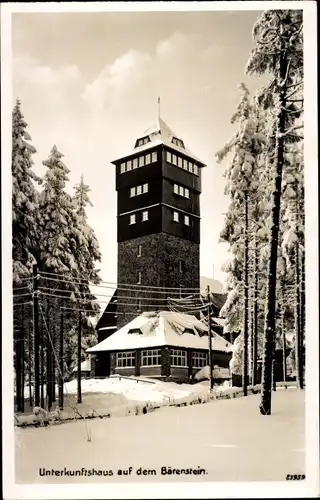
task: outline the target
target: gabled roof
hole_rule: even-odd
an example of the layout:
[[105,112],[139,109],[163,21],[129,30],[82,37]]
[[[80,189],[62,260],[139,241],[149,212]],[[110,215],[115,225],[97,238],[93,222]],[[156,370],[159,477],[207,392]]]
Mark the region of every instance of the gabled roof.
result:
[[[180,153],[185,155],[196,162],[201,167],[206,165],[189,150],[185,148],[184,143],[170,128],[160,116],[159,116],[155,125],[145,130],[136,140],[134,149],[125,155],[122,156],[118,159],[113,161],[112,164],[120,160],[151,149],[159,145],[164,145]],[[145,138],[149,141],[141,145],[138,145],[138,141]],[[178,145],[180,142],[181,146]]]
[[[118,330],[113,334],[95,346],[86,351],[91,353],[105,351],[117,351],[133,349],[159,347],[168,345],[173,347],[203,349],[208,349],[208,327],[194,316],[186,314],[166,311],[158,312],[145,312]],[[231,352],[232,348],[232,344],[216,333],[212,332],[212,350],[223,352]]]

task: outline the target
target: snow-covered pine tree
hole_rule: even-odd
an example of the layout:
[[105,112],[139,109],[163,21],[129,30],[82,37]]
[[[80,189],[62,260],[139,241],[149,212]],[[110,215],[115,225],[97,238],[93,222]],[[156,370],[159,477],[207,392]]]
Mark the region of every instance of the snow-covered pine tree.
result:
[[[41,221],[40,253],[38,263],[39,270],[45,273],[53,273],[65,276],[66,280],[53,277],[48,274],[40,280],[40,291],[43,297],[41,313],[46,327],[45,331],[47,339],[47,367],[49,395],[55,401],[55,391],[50,395],[55,383],[57,366],[56,360],[59,349],[59,342],[60,312],[69,302],[70,296],[74,289],[73,283],[68,280],[77,270],[77,264],[73,254],[72,244],[74,223],[74,207],[72,198],[65,190],[68,179],[69,170],[62,160],[63,156],[54,145],[48,158],[42,163],[48,168],[44,177],[43,189],[40,195],[39,209]],[[65,301],[62,297],[66,297]]]
[[40,180],[33,171],[33,161],[32,157],[36,152],[35,147],[30,144],[31,138],[27,129],[28,127],[21,110],[21,103],[17,98],[12,115],[12,252],[14,308],[13,312],[14,328],[14,340],[17,410],[23,409],[24,387],[24,374],[28,374],[29,382],[32,375],[32,336],[29,332],[32,328],[32,315],[31,298],[32,282],[31,278],[32,266],[38,252],[38,195],[36,187]]
[[[238,281],[237,285],[231,289],[226,303],[221,312],[226,317],[230,312],[230,305],[236,303],[234,299],[238,296],[241,290],[243,298],[243,317],[242,324],[243,346],[243,385],[244,395],[247,395],[249,352],[249,313],[250,309],[249,298],[249,247],[252,236],[249,231],[249,223],[251,212],[251,207],[256,205],[259,182],[257,176],[258,160],[264,146],[264,137],[259,130],[259,118],[251,100],[246,86],[242,82],[241,86],[242,96],[235,112],[231,119],[231,123],[238,123],[239,128],[232,138],[216,156],[220,163],[229,153],[233,153],[233,158],[225,173],[228,180],[226,192],[232,200],[227,214],[225,227],[221,234],[222,238],[232,244],[232,252],[239,257],[242,252],[242,275],[237,277]],[[234,260],[230,269],[234,275]],[[257,231],[256,224],[254,230]]]
[[247,64],[246,72],[250,74],[255,73],[260,75],[266,73],[271,75],[270,83],[266,86],[263,100],[265,107],[270,109],[272,114],[275,132],[275,150],[270,160],[274,168],[275,182],[273,193],[272,224],[270,238],[270,245],[268,275],[268,284],[265,327],[265,342],[263,363],[262,392],[260,408],[261,414],[267,415],[271,414],[272,361],[273,357],[275,330],[276,296],[276,280],[278,245],[280,204],[282,184],[282,174],[285,156],[285,145],[298,139],[296,131],[302,128],[301,118],[303,110],[296,97],[303,84],[303,63],[302,10],[268,10],[262,14],[256,22],[253,29],[254,46]]
[[32,267],[38,248],[38,226],[37,221],[38,195],[35,185],[41,181],[32,170],[33,164],[32,155],[36,153],[36,148],[30,144],[31,137],[27,129],[28,126],[21,111],[21,102],[17,99],[12,115],[12,222],[12,235],[13,279],[14,283],[20,283],[21,278],[29,277],[31,273]]
[[303,175],[303,155],[298,145],[291,145],[292,152],[287,154],[287,163],[284,178],[284,187],[282,201],[284,215],[283,219],[285,223],[283,230],[281,249],[286,260],[287,267],[293,267],[294,283],[290,288],[294,291],[293,306],[294,316],[295,320],[296,368],[297,379],[299,387],[303,389],[303,337],[301,315],[304,311],[303,293],[301,291],[302,280],[304,281],[302,274],[304,266],[304,204]]

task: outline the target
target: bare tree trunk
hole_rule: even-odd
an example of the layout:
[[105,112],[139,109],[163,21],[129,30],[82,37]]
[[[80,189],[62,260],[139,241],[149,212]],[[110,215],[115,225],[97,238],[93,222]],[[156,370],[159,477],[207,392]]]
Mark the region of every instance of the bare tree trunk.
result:
[[64,313],[62,308],[61,310],[60,332],[59,343],[59,367],[60,365],[59,374],[59,406],[62,410],[63,409],[64,399],[63,388],[64,390],[64,352],[63,348],[64,336]]
[[305,253],[303,249],[301,252],[301,264],[300,268],[301,268],[300,291],[300,336],[301,340],[300,344],[301,360],[302,369],[301,367],[302,374],[301,375],[304,381],[305,359],[304,349],[305,333]]
[[46,382],[47,402],[47,406],[49,412],[51,410],[52,402],[52,392],[51,369],[51,364],[52,354],[50,330],[50,303],[49,296],[47,300],[46,323],[47,353],[47,371]]
[[257,239],[255,236],[254,245],[254,292],[253,315],[254,320],[253,337],[253,385],[257,385],[257,364],[258,342],[258,282],[258,251],[258,246]]
[[33,343],[31,334],[30,321],[28,324],[28,378],[29,398],[29,404],[31,409],[33,407],[32,386],[32,358],[33,360],[32,345]]
[[[282,184],[282,177],[284,158],[284,140],[282,134],[285,129],[285,114],[282,109],[279,114],[278,123],[276,129],[276,138],[275,159],[276,167],[275,188],[273,194],[272,225],[270,240],[270,253],[268,267],[267,295],[265,324],[264,333],[264,344],[263,361],[261,402],[259,408],[262,415],[271,415],[271,398],[273,357],[275,330],[276,323],[275,319],[276,309],[276,293],[277,271],[278,245],[281,196]],[[279,89],[279,99],[281,107],[284,107],[285,98],[284,100],[285,93],[284,86]],[[280,76],[279,80],[283,81],[286,69],[283,60],[280,60]]]
[[285,283],[283,279],[282,278],[280,287],[281,293],[281,311],[280,324],[282,340],[283,354],[282,360],[283,364],[283,382],[287,381],[287,372],[286,351],[286,341],[285,320],[284,322],[285,314],[284,300],[285,294]]
[[243,323],[243,339],[244,343],[243,348],[244,349],[243,356],[243,374],[242,379],[243,390],[244,396],[247,396],[248,378],[248,342],[249,312],[248,279],[248,194],[246,190],[245,195],[245,238],[244,261],[244,300]]
[[81,354],[82,334],[82,316],[80,310],[79,313],[78,333],[77,354],[77,402],[80,403],[82,402],[81,385]]
[[295,267],[296,289],[296,293],[295,316],[295,343],[296,365],[296,377],[297,383],[300,389],[303,389],[303,384],[302,361],[301,356],[302,352],[301,334],[300,311],[300,286],[299,279],[300,281],[299,264],[299,246],[298,241],[295,245]]

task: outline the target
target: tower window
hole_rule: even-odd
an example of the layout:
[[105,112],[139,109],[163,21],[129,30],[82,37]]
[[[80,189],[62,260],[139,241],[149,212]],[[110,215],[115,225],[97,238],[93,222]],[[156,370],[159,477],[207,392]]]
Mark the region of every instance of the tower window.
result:
[[172,163],[175,165],[177,165],[177,156],[174,154],[172,154]]
[[136,196],[147,193],[148,191],[148,183],[141,185],[130,188],[130,197]]
[[132,164],[133,168],[134,169],[138,167],[138,159],[136,158],[134,159],[133,160],[133,166]]
[[196,165],[194,165],[194,174],[197,175],[198,175],[198,166]]
[[130,216],[130,223],[131,225],[136,223],[136,216],[137,215],[133,214],[131,215]]
[[157,152],[153,152],[152,155],[152,162],[156,162],[157,160]]
[[145,162],[145,158],[144,156],[140,156],[139,159],[139,167],[140,167],[144,166]]
[[137,256],[140,257],[141,257],[142,253],[142,245],[138,245],[138,252]]
[[138,271],[137,278],[137,284],[141,284],[141,271]]
[[121,163],[120,168],[120,173],[124,173],[126,170],[126,163]]
[[189,172],[193,173],[193,166],[192,162],[189,162]]
[[145,165],[147,165],[151,163],[151,155],[149,154],[147,154],[145,158]]
[[188,215],[185,215],[184,218],[184,224],[189,226],[190,224],[190,219]]
[[188,170],[188,161],[184,159],[183,160],[183,168],[186,170]]
[[144,221],[148,221],[148,211],[143,211],[142,214],[142,222]]
[[170,163],[172,163],[172,156],[171,152],[166,151],[166,160]]
[[174,222],[179,222],[179,213],[177,212],[173,212],[173,218]]
[[128,160],[127,163],[127,171],[130,171],[132,168],[132,160]]
[[178,165],[181,169],[183,166],[183,161],[181,157],[178,157]]
[[189,189],[186,188],[182,186],[175,184],[173,189],[175,194],[177,194],[186,198],[190,198],[190,194]]

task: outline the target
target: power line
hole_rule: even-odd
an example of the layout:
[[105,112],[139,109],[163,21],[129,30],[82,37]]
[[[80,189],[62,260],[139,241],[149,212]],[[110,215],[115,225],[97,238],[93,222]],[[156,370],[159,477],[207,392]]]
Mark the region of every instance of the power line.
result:
[[31,292],[28,292],[28,293],[13,295],[13,298],[17,298],[25,296],[27,296],[31,295]]
[[[74,293],[85,296],[93,296],[112,298],[114,295],[101,294],[92,292],[80,292],[72,290],[50,288],[48,287],[44,287],[40,286],[39,289],[40,290],[58,292],[63,292]],[[153,300],[158,301],[171,300],[175,300],[168,297],[168,298],[147,297],[144,295],[138,297],[144,300]],[[132,295],[127,296],[117,295],[116,300],[123,299],[136,299],[137,297]],[[141,293],[145,293],[147,292],[143,292]]]
[[[82,285],[86,284],[93,287],[94,286],[99,287],[101,283],[111,285],[113,285],[112,289],[113,288],[119,289],[121,287],[133,287],[154,290],[162,289],[163,290],[183,290],[188,291],[195,290],[197,291],[201,289],[198,287],[174,287],[156,286],[152,286],[136,284],[136,285],[128,283],[118,283],[109,281],[105,281],[101,280],[98,284],[90,283],[87,278],[87,283],[78,282],[71,278],[67,278],[64,280],[57,280],[53,278],[43,278],[48,280],[57,281],[70,282],[74,284],[78,284]],[[57,276],[62,276],[64,275],[54,273],[50,273],[50,275]],[[41,275],[45,274],[39,270],[39,274]],[[76,280],[79,279],[85,279],[83,278],[75,278]]]

